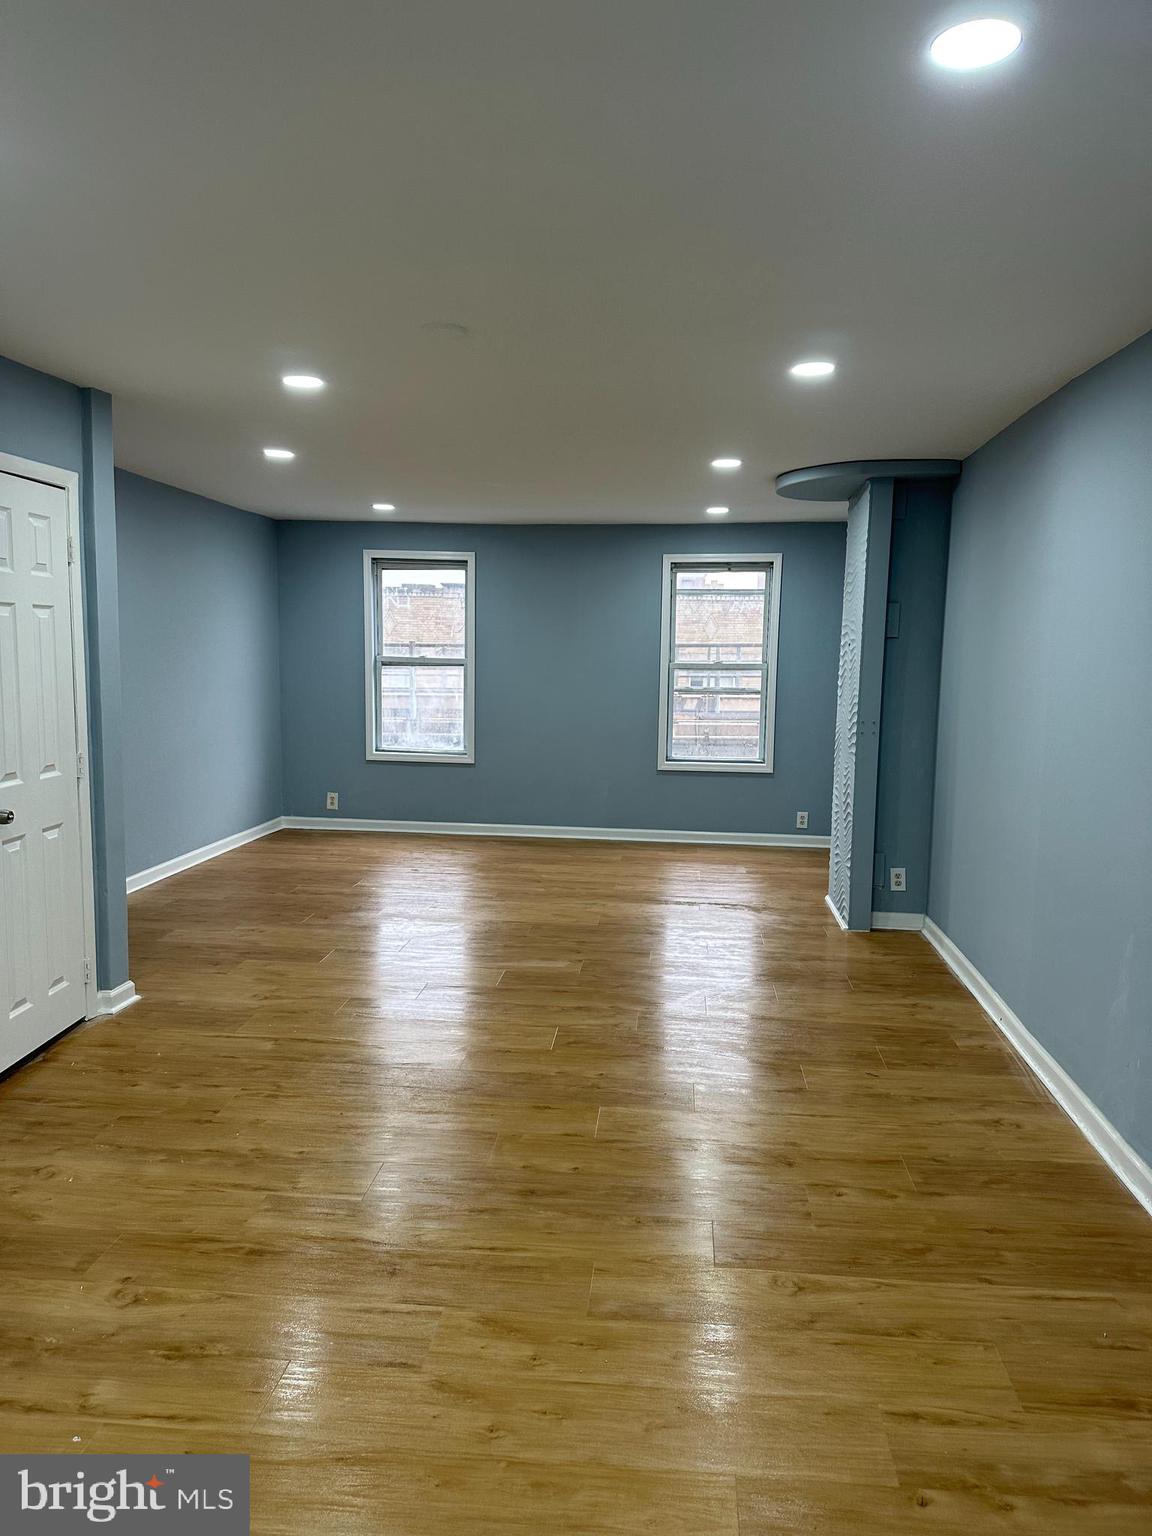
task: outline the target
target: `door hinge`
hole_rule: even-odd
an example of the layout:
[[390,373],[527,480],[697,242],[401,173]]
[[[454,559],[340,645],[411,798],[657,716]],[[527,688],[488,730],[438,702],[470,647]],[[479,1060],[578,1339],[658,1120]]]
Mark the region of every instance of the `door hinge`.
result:
[[92,977],[91,973],[92,969],[90,960],[86,957],[84,961],[84,979],[86,984],[90,983]]
[[75,551],[74,536],[69,532],[67,536],[67,560],[69,565],[73,564],[75,560]]
[[83,751],[77,752],[77,771],[76,775],[78,780],[83,778],[85,773],[85,756]]

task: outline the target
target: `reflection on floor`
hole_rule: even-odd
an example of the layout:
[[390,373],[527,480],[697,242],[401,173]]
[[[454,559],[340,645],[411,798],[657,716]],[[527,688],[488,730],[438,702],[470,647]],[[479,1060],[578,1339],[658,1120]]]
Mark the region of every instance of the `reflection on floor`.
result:
[[66,1038],[1,1086],[0,1449],[239,1450],[253,1455],[254,1530],[265,1536],[499,1535],[848,1536],[1014,1532],[1108,1536],[1152,1530],[1152,1224],[1004,1047],[985,1018],[917,935],[844,936],[824,909],[825,859],[810,852],[280,833],[132,898],[133,975],[145,1001]]

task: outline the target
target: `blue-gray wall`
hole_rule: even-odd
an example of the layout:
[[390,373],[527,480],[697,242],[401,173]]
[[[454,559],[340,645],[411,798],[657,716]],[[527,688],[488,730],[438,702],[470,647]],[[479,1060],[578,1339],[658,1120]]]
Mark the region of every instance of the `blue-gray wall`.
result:
[[[872,911],[924,914],[927,906],[932,832],[936,740],[952,481],[900,481],[895,484],[887,593],[887,636],[884,642],[882,713],[877,786]],[[904,867],[908,883],[903,893],[890,890],[890,869]]]
[[954,501],[944,641],[929,913],[1130,1143],[1147,1159],[1152,1153],[1152,334],[1086,373],[1015,423],[968,460]]
[[272,521],[118,470],[116,478],[124,720],[124,774],[128,872],[135,873],[279,816],[282,809],[277,537]]
[[0,450],[53,467],[81,472],[83,457],[82,390],[73,384],[0,357]]
[[79,477],[84,614],[87,648],[89,722],[88,762],[93,832],[97,977],[100,988],[113,989],[128,979],[127,917],[120,742],[120,670],[118,625],[116,528],[112,473],[113,451],[111,402],[108,396],[0,358],[0,451],[53,468],[75,471]]
[[[761,524],[723,527],[529,527],[287,522],[279,525],[286,812],[323,817],[325,791],[340,792],[339,817],[794,834],[797,809],[810,812],[809,833],[828,835],[838,641],[845,540],[843,524]],[[662,555],[726,551],[783,553],[775,770],[771,775],[657,772]],[[365,548],[475,550],[477,563],[476,764],[388,764],[365,761],[362,553]]]

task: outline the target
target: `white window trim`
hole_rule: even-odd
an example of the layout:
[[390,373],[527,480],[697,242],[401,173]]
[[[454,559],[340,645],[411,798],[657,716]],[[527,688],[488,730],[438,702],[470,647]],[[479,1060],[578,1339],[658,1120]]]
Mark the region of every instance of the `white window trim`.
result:
[[[663,556],[663,584],[661,610],[658,770],[672,772],[747,773],[769,773],[773,772],[778,658],[778,647],[782,553],[723,554],[703,555],[687,553]],[[760,762],[714,762],[670,760],[668,754],[669,707],[672,675],[671,644],[672,583],[674,566],[705,566],[710,564],[772,566],[771,600],[766,627],[768,650],[764,707],[764,760]]]
[[[366,757],[368,761],[440,764],[475,764],[475,713],[474,690],[475,651],[475,555],[471,552],[400,550],[364,550],[364,597],[366,740]],[[379,560],[418,564],[448,563],[465,567],[466,630],[464,668],[464,711],[465,751],[461,753],[416,753],[380,750],[376,746],[376,626],[373,566]]]

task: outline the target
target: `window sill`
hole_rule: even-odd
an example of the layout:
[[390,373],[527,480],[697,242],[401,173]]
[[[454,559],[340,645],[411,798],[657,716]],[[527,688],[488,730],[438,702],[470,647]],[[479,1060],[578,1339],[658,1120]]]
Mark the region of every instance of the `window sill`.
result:
[[473,753],[463,754],[435,753],[410,753],[370,751],[366,755],[366,760],[370,762],[438,764],[475,765],[475,757]]
[[721,762],[713,763],[691,762],[678,762],[662,760],[657,764],[659,772],[694,772],[736,774],[754,773],[759,774],[770,774],[774,771],[771,763],[743,763]]

